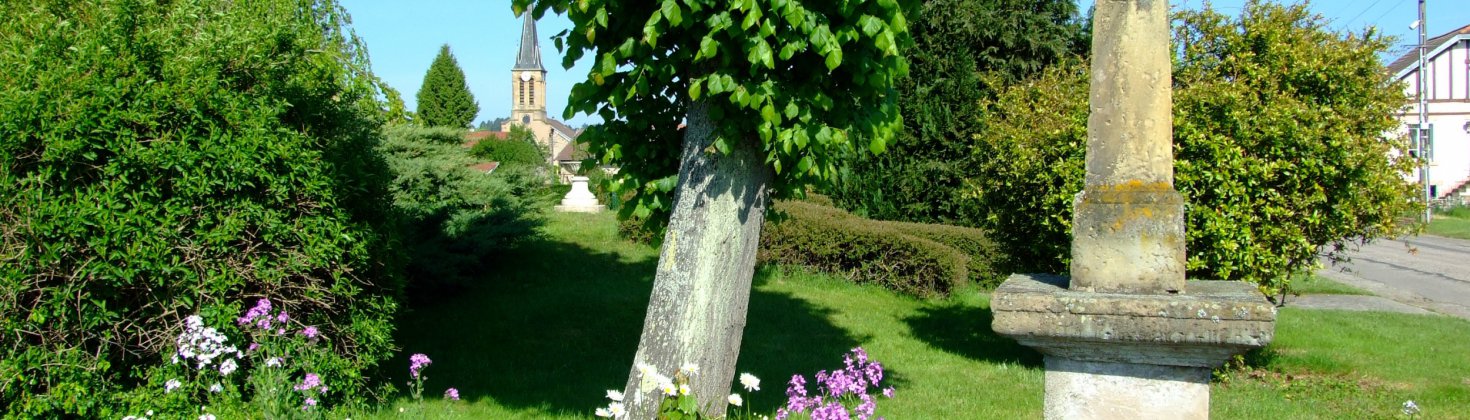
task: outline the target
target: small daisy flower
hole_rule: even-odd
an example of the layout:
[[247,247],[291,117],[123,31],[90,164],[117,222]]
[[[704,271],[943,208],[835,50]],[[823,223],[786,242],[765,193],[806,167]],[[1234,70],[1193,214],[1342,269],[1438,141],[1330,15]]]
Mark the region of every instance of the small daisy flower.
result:
[[738,394],[731,393],[727,398],[727,400],[730,404],[738,407],[743,405],[743,401],[742,397]]
[[744,388],[748,391],[760,391],[760,379],[749,373],[742,373],[739,378],[739,381]]

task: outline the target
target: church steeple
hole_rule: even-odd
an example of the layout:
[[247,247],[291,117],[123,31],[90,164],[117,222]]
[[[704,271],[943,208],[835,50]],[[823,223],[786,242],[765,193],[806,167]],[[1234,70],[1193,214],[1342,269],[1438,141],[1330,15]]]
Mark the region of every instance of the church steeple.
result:
[[523,28],[521,36],[519,51],[514,70],[535,70],[544,71],[541,62],[540,52],[535,23],[532,12],[528,10],[523,13]]
[[511,70],[512,82],[512,106],[511,123],[530,127],[539,124],[544,124],[543,120],[547,119],[545,96],[546,86],[546,71],[542,66],[534,18],[529,10],[523,13],[523,27],[520,45],[515,65]]

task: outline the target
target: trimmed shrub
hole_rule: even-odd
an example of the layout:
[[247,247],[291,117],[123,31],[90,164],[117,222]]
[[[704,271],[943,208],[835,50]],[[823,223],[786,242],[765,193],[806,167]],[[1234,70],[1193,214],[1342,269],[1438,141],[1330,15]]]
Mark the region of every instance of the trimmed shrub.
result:
[[950,225],[886,221],[873,221],[897,231],[931,240],[955,249],[968,257],[969,280],[987,289],[992,289],[1000,284],[1007,273],[1003,272],[996,266],[1002,255],[1000,247],[993,241],[989,239],[984,230]]
[[39,0],[0,4],[0,114],[0,337],[0,414],[34,418],[118,418],[114,391],[149,380],[150,367],[165,363],[184,317],[200,313],[210,325],[230,325],[255,298],[268,297],[293,315],[291,326],[316,325],[335,359],[318,372],[332,384],[332,401],[362,398],[363,373],[388,356],[401,287],[386,189],[389,174],[376,150],[384,106],[374,98],[386,94],[368,71],[367,56],[334,1],[265,0],[245,2],[214,0],[84,2]]
[[[983,230],[920,224],[876,221],[860,218],[835,208],[802,201],[778,201],[774,207],[782,216],[779,221],[768,221],[762,232],[759,259],[762,263],[797,265],[845,275],[856,283],[875,283],[896,291],[917,296],[946,295],[957,285],[978,280],[985,284],[997,276],[989,269],[989,258],[995,247],[984,239]],[[986,254],[970,254],[971,249]]]

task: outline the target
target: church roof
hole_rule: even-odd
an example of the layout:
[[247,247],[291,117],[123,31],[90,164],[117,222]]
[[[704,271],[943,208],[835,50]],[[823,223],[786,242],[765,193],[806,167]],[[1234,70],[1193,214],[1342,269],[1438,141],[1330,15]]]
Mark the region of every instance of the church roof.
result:
[[535,22],[532,11],[523,12],[523,28],[521,36],[520,45],[514,70],[536,70],[545,71],[541,63],[540,50],[536,31]]

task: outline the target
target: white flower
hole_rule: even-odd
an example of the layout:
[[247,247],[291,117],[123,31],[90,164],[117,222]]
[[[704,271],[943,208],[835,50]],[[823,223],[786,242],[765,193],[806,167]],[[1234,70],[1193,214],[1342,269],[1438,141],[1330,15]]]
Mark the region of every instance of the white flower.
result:
[[671,383],[666,382],[661,384],[659,388],[660,388],[665,395],[672,396],[676,396],[679,390],[675,385]]
[[220,364],[219,370],[222,375],[228,376],[236,370],[238,366],[235,359],[229,359]]
[[608,399],[613,401],[620,402],[624,400],[624,395],[622,392],[614,390],[608,390],[606,395]]
[[215,415],[206,413],[206,414],[201,415],[198,419],[199,420],[216,420],[216,416]]
[[641,362],[639,362],[634,365],[638,370],[641,376],[646,376],[652,373],[656,373],[657,369],[653,366],[649,364]]
[[731,393],[727,398],[727,400],[731,405],[738,406],[743,406],[743,401],[742,397],[738,394]]
[[266,366],[271,367],[279,367],[282,363],[281,358],[277,357],[273,357],[266,360]]
[[153,416],[154,415],[154,411],[153,410],[150,410],[146,411],[145,415],[149,416]]
[[688,395],[692,392],[691,391],[690,387],[686,384],[680,384],[678,387],[678,391],[680,395]]
[[600,417],[608,418],[612,417],[611,411],[606,408],[597,408],[595,411],[595,416]]
[[624,417],[627,413],[625,409],[624,404],[620,403],[611,403],[608,408],[608,409],[615,418],[620,418]]
[[209,387],[209,391],[213,393],[219,393],[223,391],[223,388],[221,384],[217,383],[215,383]]
[[1420,412],[1420,409],[1414,401],[1408,399],[1403,405],[1402,410],[1405,415],[1414,415]]
[[[165,382],[165,392],[168,393],[182,386],[182,383],[177,379],[171,379]],[[147,415],[153,415],[150,411]]]
[[649,392],[655,389],[665,389],[666,387],[673,387],[671,379],[656,372],[652,372],[642,376],[639,390],[640,394]]
[[139,420],[139,417],[130,415],[123,418],[122,420]]
[[691,377],[697,374],[699,370],[698,364],[690,363],[685,363],[680,367],[679,372],[683,374],[687,377]]
[[739,381],[744,388],[748,391],[760,391],[760,379],[749,373],[742,373],[739,378]]

